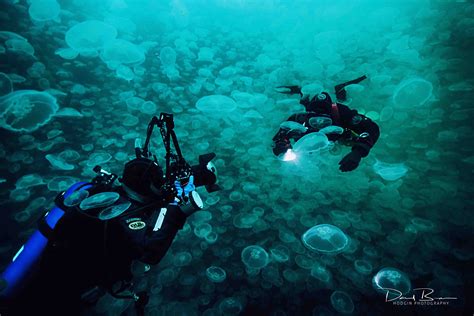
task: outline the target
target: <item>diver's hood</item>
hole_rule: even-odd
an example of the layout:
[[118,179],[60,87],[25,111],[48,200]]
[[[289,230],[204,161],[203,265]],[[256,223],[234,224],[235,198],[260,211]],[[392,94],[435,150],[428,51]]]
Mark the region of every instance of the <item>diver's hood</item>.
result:
[[329,111],[330,111],[332,104],[332,100],[330,96],[327,92],[323,92],[321,93],[316,95],[311,99],[309,103],[306,107],[306,111],[311,112],[321,112],[325,113]]

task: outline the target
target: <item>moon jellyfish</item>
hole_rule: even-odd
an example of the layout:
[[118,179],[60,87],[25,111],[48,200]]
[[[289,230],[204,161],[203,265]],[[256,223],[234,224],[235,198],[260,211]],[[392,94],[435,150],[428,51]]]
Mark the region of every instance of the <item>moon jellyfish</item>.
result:
[[16,189],[29,188],[31,187],[45,184],[42,177],[40,175],[36,174],[29,174],[24,176],[17,180],[15,184]]
[[212,266],[206,269],[206,275],[210,281],[215,283],[219,283],[223,282],[226,278],[226,274],[225,270],[219,267],[215,266]]
[[97,152],[99,153],[94,153],[91,155],[86,163],[89,167],[102,164],[107,162],[112,159],[112,157],[109,153],[103,152]]
[[166,47],[168,46],[164,47],[160,50],[160,59],[163,66],[166,67],[174,66],[176,62],[176,52],[170,47]]
[[395,91],[393,95],[393,101],[396,107],[401,108],[409,108],[421,106],[425,104],[430,98],[432,94],[433,88],[432,84],[428,81],[421,78],[413,78],[402,81],[399,85]]
[[371,273],[372,271],[372,264],[369,262],[365,260],[355,260],[354,262],[354,266],[357,272],[358,272],[361,274],[367,275]]
[[128,200],[127,202],[115,205],[110,206],[103,210],[99,213],[98,218],[102,220],[108,220],[116,217],[128,210],[131,205],[131,204]]
[[411,282],[407,274],[395,268],[388,267],[380,270],[372,279],[372,284],[374,288],[378,291],[387,295],[387,298],[394,297],[398,296],[398,294],[390,292],[389,293],[384,289],[396,289],[404,295],[411,290]]
[[107,206],[117,201],[120,197],[119,193],[113,192],[103,192],[91,196],[85,199],[81,202],[79,207],[83,210],[86,210],[101,207]]
[[13,91],[13,88],[11,79],[5,74],[0,72],[0,97],[5,95]]
[[308,230],[303,234],[302,239],[304,245],[309,249],[315,252],[333,254],[339,253],[343,251],[348,247],[349,243],[349,239],[345,233],[337,227],[329,224],[321,224],[313,227]]
[[407,173],[408,169],[403,163],[397,163],[393,164],[382,162],[377,160],[375,164],[373,166],[373,170],[378,174],[385,180],[390,181],[395,181],[401,178]]
[[340,313],[347,314],[351,314],[354,310],[354,305],[352,300],[350,296],[346,293],[342,291],[334,291],[331,296],[330,298],[331,302],[331,304],[336,311]]
[[59,176],[54,178],[48,182],[47,186],[50,191],[54,191],[58,192],[59,191],[63,191],[67,189],[75,183],[79,181],[79,179],[74,177],[63,176]]
[[325,267],[322,265],[318,263],[316,263],[312,266],[311,270],[310,275],[315,278],[319,280],[324,283],[328,283],[331,279],[332,276],[330,271]]
[[305,133],[307,130],[307,128],[301,124],[293,121],[286,121],[280,124],[280,128],[287,130],[289,131],[287,132],[295,132],[301,134]]
[[339,134],[339,135],[343,134],[344,130],[342,127],[333,125],[331,125],[326,127],[325,127],[320,130],[319,131],[319,132],[327,135],[328,134]]
[[35,1],[30,5],[29,10],[29,14],[32,20],[39,22],[47,21],[56,19],[59,15],[61,10],[59,3],[55,0],[42,0],[40,1]]
[[10,93],[0,98],[0,126],[6,129],[17,132],[31,132],[48,123],[57,111],[58,109],[57,99],[45,92],[41,92],[33,90],[19,90]]
[[251,245],[244,248],[241,254],[241,259],[244,264],[249,268],[254,269],[260,269],[266,266],[269,262],[269,256],[267,252],[261,247],[256,245]]
[[224,113],[232,112],[237,106],[236,102],[232,99],[226,96],[222,95],[211,95],[209,96],[205,96],[199,99],[196,104],[196,108],[200,111],[209,114],[218,115]]
[[232,297],[228,297],[223,300],[219,305],[219,309],[220,315],[238,315],[242,312],[243,308],[243,304],[242,303],[238,298]]
[[194,229],[194,233],[197,237],[201,238],[205,238],[208,234],[210,234],[212,230],[212,226],[210,224],[206,223],[204,223],[197,225]]
[[298,153],[308,153],[318,152],[324,149],[329,146],[329,141],[326,135],[322,133],[318,132],[314,132],[304,136],[295,143],[293,147],[293,150]]
[[289,260],[290,256],[289,257],[290,252],[288,248],[287,247],[282,245],[279,245],[275,247],[270,249],[270,253],[274,261],[275,260],[277,262],[285,262]]
[[176,267],[182,267],[188,265],[192,260],[192,254],[186,251],[182,251],[175,254],[174,257],[173,262]]
[[317,116],[319,117],[313,117],[309,119],[309,125],[314,128],[319,130],[325,127],[333,125],[331,124],[333,123],[331,118],[322,116]]
[[303,86],[301,89],[302,94],[304,95],[308,95],[313,96],[319,94],[323,91],[323,87],[321,85],[317,84],[310,84]]
[[115,27],[101,21],[95,20],[88,20],[72,26],[66,33],[65,40],[68,46],[80,53],[91,54],[103,48],[105,43],[114,40],[117,36],[117,31]]
[[77,190],[79,191],[75,191],[66,198],[64,200],[64,205],[68,207],[70,207],[75,206],[79,204],[85,199],[89,196],[89,192],[86,190]]

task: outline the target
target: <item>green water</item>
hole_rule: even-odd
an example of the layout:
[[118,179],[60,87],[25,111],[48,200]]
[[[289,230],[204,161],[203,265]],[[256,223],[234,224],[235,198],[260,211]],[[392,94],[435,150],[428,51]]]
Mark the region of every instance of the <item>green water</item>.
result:
[[[200,191],[207,208],[189,218],[164,259],[146,275],[137,275],[136,286],[151,292],[147,315],[336,315],[344,311],[359,315],[472,315],[473,291],[473,169],[474,69],[472,62],[474,32],[474,5],[468,1],[373,1],[181,0],[165,1],[140,0],[2,1],[0,13],[0,186],[0,249],[2,270],[36,227],[36,222],[50,206],[57,193],[78,181],[91,179],[96,164],[120,174],[126,161],[134,157],[133,145],[136,137],[144,138],[149,118],[162,112],[173,113],[183,154],[193,165],[201,154],[215,151],[221,191],[210,193]],[[328,151],[290,162],[279,161],[272,153],[272,137],[291,114],[304,110],[297,97],[275,93],[275,86],[319,84],[332,94],[335,85],[365,74],[369,79],[347,88],[348,106],[373,119],[380,126],[381,136],[369,155],[354,172],[340,173],[338,163],[351,148],[336,144]],[[410,280],[412,288],[433,288],[433,297],[457,297],[446,305],[398,306],[374,289],[372,278],[385,267],[394,267]],[[320,223],[337,226],[349,242],[334,254],[314,251],[301,241],[304,233]],[[90,314],[118,315],[130,308],[130,303],[105,296]],[[151,143],[162,164],[164,153],[158,138]],[[243,262],[251,253],[258,269],[249,269]]]

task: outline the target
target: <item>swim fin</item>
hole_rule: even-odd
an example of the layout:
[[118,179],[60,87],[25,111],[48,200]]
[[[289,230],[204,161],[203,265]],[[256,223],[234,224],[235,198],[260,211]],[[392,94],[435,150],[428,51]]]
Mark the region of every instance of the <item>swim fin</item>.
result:
[[[279,93],[292,95],[293,94],[298,94],[302,95],[301,88],[300,86],[295,85],[293,86],[279,86],[275,88],[275,91]],[[282,90],[277,90],[279,89],[284,89]]]
[[335,91],[337,100],[344,101],[348,98],[347,97],[346,91],[344,88],[349,85],[353,84],[357,84],[366,79],[368,77],[365,75],[362,76],[356,79],[348,81],[344,83],[336,85],[335,87]]

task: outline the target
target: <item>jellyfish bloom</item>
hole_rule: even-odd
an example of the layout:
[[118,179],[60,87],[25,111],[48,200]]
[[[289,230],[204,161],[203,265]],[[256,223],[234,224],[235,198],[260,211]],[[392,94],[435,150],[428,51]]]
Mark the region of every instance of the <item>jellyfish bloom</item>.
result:
[[17,132],[31,132],[48,123],[54,115],[58,109],[56,98],[45,92],[41,92],[33,90],[19,90],[10,93],[0,98],[0,126],[6,129]]
[[91,196],[85,199],[81,202],[79,207],[83,210],[86,210],[101,207],[108,206],[116,202],[120,197],[119,193],[113,192],[103,192]]
[[70,207],[78,205],[85,199],[89,196],[89,192],[86,190],[77,190],[79,191],[75,191],[66,198],[64,200],[64,204],[65,206]]
[[[387,294],[387,291],[384,289],[395,289],[403,293],[403,295],[408,293],[411,289],[411,282],[407,274],[395,268],[387,267],[380,270],[372,279],[373,288],[382,293]],[[394,293],[388,293],[388,297],[392,296],[399,296]]]
[[266,266],[269,262],[269,256],[267,252],[261,247],[256,245],[251,245],[244,248],[241,254],[241,259],[244,264],[249,268],[254,269],[260,269]]
[[[103,210],[99,213],[98,218],[102,220],[108,220],[116,217],[128,210],[131,205],[131,204],[128,200],[127,202],[115,205],[110,206]],[[83,190],[79,192],[86,191],[84,190]]]
[[403,163],[389,164],[391,163],[385,163],[377,160],[375,164],[373,166],[373,170],[378,174],[385,180],[390,181],[395,181],[403,177],[407,173],[408,169]]
[[433,87],[431,83],[421,78],[412,78],[402,81],[398,86],[394,92],[393,97],[393,102],[397,108],[414,108],[422,106],[429,100],[432,95]]
[[222,95],[211,95],[209,96],[205,96],[199,99],[196,104],[196,108],[202,112],[208,114],[212,114],[217,115],[234,111],[237,106],[236,102],[232,99],[226,96]]
[[301,153],[308,154],[322,151],[329,146],[329,141],[326,135],[322,133],[318,132],[314,132],[306,135],[301,138],[294,144],[293,149],[296,153]]
[[219,283],[223,282],[226,278],[226,274],[225,270],[219,267],[215,266],[212,266],[206,269],[206,275],[210,281],[215,283]]
[[302,239],[304,245],[309,249],[315,252],[333,254],[339,253],[343,251],[348,247],[349,243],[349,239],[345,233],[337,227],[329,224],[321,224],[313,227],[308,230],[303,234]]
[[346,293],[342,291],[334,291],[331,296],[330,298],[331,302],[331,304],[336,311],[343,314],[351,314],[354,310],[354,304],[350,296]]

